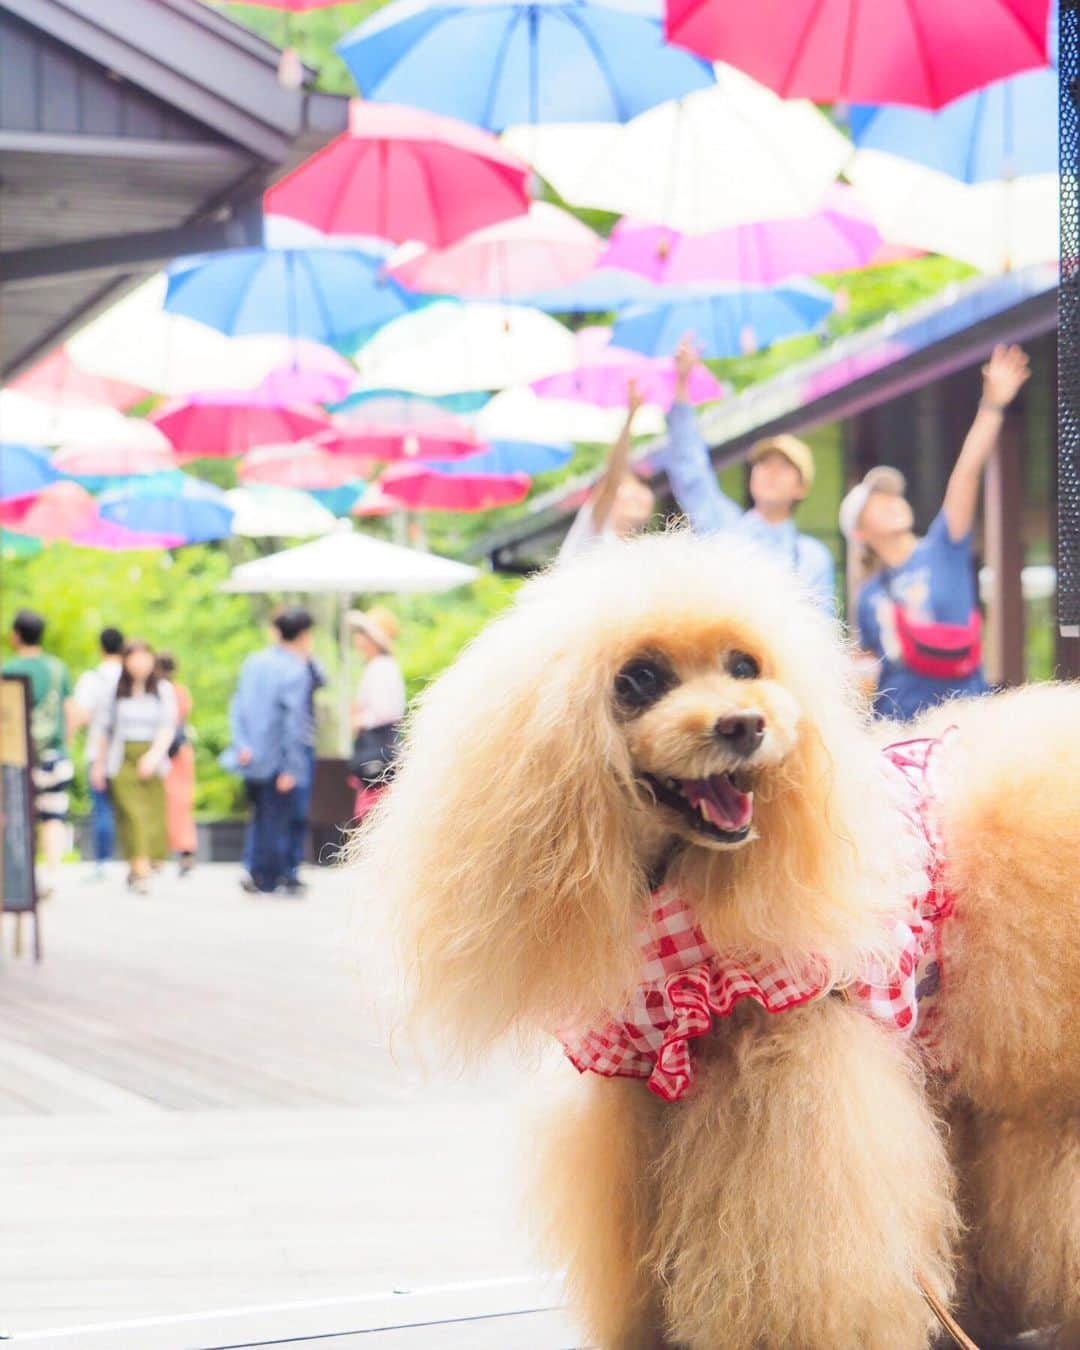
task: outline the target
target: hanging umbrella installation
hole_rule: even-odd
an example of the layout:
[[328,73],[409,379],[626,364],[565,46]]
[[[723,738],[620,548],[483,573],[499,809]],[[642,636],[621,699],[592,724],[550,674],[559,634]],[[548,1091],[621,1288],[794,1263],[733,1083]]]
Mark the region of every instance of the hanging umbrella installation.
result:
[[434,466],[440,474],[452,476],[481,474],[505,477],[524,474],[530,477],[565,467],[574,452],[569,444],[544,444],[539,442],[506,440],[493,443],[483,450],[458,460],[441,462]]
[[41,448],[14,442],[0,442],[0,501],[33,497],[61,477],[56,467]]
[[410,509],[459,512],[463,513],[478,512],[516,503],[528,495],[530,478],[524,473],[501,474],[488,472],[466,472],[458,468],[453,472],[441,472],[442,465],[433,463],[393,467],[378,482],[383,495]]
[[48,404],[66,408],[105,407],[125,411],[150,397],[153,391],[143,387],[85,372],[78,367],[65,346],[59,346],[10,383],[8,388]]
[[[526,385],[507,389],[494,397],[475,419],[476,433],[483,440],[489,442],[525,440],[548,444],[564,442],[611,444],[618,435],[625,420],[625,391],[618,407],[604,407],[574,399],[539,396],[533,389]],[[641,436],[663,434],[666,419],[658,406],[647,405],[638,410],[634,423],[635,433]]]
[[475,435],[462,420],[438,409],[432,409],[430,414],[413,418],[396,418],[380,413],[379,405],[374,403],[362,409],[359,416],[338,420],[333,429],[319,436],[315,443],[329,453],[352,456],[373,461],[390,462],[407,459],[453,459],[474,454],[480,447]]
[[177,468],[177,459],[170,447],[141,447],[72,445],[60,447],[52,457],[53,467],[68,477],[91,478],[128,477],[146,474],[168,472]]
[[831,292],[812,282],[769,288],[686,289],[666,304],[631,309],[615,323],[611,342],[651,356],[671,354],[685,335],[692,334],[702,355],[712,358],[733,357],[761,349],[781,339],[814,330],[832,312],[834,301]]
[[284,334],[291,338],[304,337],[323,343],[372,334],[385,323],[410,311],[418,302],[384,273],[384,259],[354,249],[312,248],[251,248],[181,259],[167,269],[168,286],[164,303],[167,312],[192,318],[228,335]]
[[769,286],[794,278],[858,269],[869,264],[881,248],[882,238],[856,194],[850,189],[836,184],[828,193],[821,210],[810,216],[748,223],[703,235],[685,235],[666,227],[622,220],[616,224],[600,264],[605,267],[622,268],[639,274],[660,285],[675,286],[707,282],[725,282]]
[[0,428],[5,440],[41,446],[76,443],[85,446],[140,448],[160,448],[168,444],[147,419],[127,416],[108,406],[67,406],[47,403],[6,388],[0,392]]
[[515,123],[626,121],[646,109],[709,84],[714,76],[708,63],[664,43],[661,4],[655,0],[394,0],[347,35],[336,47],[365,98],[414,105],[498,132]]
[[348,487],[372,471],[372,460],[343,453],[336,454],[312,444],[299,446],[293,445],[259,447],[245,456],[238,466],[238,480],[246,486],[258,484],[306,490],[328,490]]
[[24,496],[0,502],[0,521],[8,530],[43,540],[64,540],[91,526],[98,514],[98,505],[90,493],[77,484],[65,480],[48,485],[32,497]]
[[738,70],[719,66],[715,86],[650,110],[623,126],[608,124],[515,128],[505,139],[572,205],[606,210],[688,233],[703,233],[746,222],[812,214],[851,155],[850,142],[810,103],[785,101]]
[[69,542],[76,546],[110,552],[125,552],[151,549],[158,550],[179,547],[185,542],[182,538],[131,529],[113,522],[97,518],[70,536]]
[[528,167],[492,137],[475,128],[411,107],[356,102],[350,106],[350,131],[339,136],[268,190],[264,197],[265,211],[300,220],[330,234],[349,234],[442,247],[492,223],[524,214],[528,208]]
[[808,98],[817,102],[885,103],[937,108],[992,81],[1048,63],[1047,38],[1049,0],[831,0],[757,0],[752,4],[735,5],[726,0],[666,0],[668,40],[711,59],[736,65],[786,98]]
[[528,215],[487,227],[444,249],[426,251],[389,267],[389,275],[410,291],[451,295],[469,299],[512,299],[531,292],[569,285],[588,276],[604,248],[600,238],[571,214],[545,202],[535,202]]
[[266,485],[253,485],[226,492],[226,501],[233,513],[232,533],[237,536],[256,538],[302,538],[328,534],[338,526],[334,514],[307,493],[297,490]]
[[230,458],[256,446],[301,441],[329,427],[329,418],[321,409],[288,407],[255,392],[232,392],[223,390],[192,395],[167,405],[153,416],[154,423],[167,438],[182,461],[205,457]]
[[333,404],[347,397],[356,373],[352,364],[330,347],[300,340],[293,343],[293,350],[288,360],[270,371],[255,387],[258,394],[272,401],[287,405]]
[[579,281],[551,289],[532,293],[521,297],[521,302],[551,314],[615,313],[629,305],[663,299],[663,289],[647,278],[631,271],[604,265],[597,268]]
[[229,537],[231,530],[233,514],[226,501],[224,492],[211,484],[185,475],[178,490],[172,483],[163,483],[155,476],[130,481],[123,487],[103,494],[97,501],[101,518],[132,530],[155,534],[188,543],[205,542]]
[[[643,402],[668,410],[672,406],[678,379],[673,356],[651,357],[611,344],[611,328],[592,327],[581,330],[577,335],[578,359],[575,369],[534,382],[532,388],[543,398],[579,400],[605,408],[626,410],[629,385],[634,384]],[[695,406],[722,398],[727,390],[707,368],[698,363],[688,377],[687,400]]]

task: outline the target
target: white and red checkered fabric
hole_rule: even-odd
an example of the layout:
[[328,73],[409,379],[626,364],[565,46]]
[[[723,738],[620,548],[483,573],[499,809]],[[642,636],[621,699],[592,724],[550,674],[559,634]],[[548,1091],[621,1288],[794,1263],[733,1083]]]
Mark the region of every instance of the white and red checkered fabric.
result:
[[[708,1033],[714,1018],[729,1016],[741,998],[749,998],[771,1013],[780,1013],[826,995],[837,989],[823,960],[812,956],[798,968],[752,954],[718,954],[710,947],[683,898],[668,888],[654,894],[655,905],[639,934],[643,978],[623,1016],[584,1030],[562,1029],[558,1034],[571,1061],[580,1071],[645,1079],[650,1090],[667,1101],[676,1101],[688,1091],[693,1079],[692,1041]],[[865,1012],[907,1034],[914,1033],[919,1012],[918,998],[940,986],[940,963],[937,959],[936,923],[952,906],[941,883],[941,848],[933,806],[931,776],[941,742],[924,740],[888,747],[886,760],[902,774],[909,800],[902,808],[902,820],[929,845],[925,895],[912,895],[911,921],[894,923],[889,935],[892,959],[869,962],[861,977],[845,987],[850,999]]]

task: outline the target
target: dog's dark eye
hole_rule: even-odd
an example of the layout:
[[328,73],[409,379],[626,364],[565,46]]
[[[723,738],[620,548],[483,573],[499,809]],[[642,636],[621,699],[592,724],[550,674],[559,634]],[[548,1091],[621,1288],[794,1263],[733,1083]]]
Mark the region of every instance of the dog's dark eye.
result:
[[637,711],[645,708],[656,702],[668,692],[676,682],[673,672],[663,663],[648,659],[637,659],[624,666],[615,679],[615,692],[619,704],[628,711]]
[[727,659],[726,665],[728,673],[735,679],[744,680],[756,679],[760,674],[760,666],[755,658],[744,652],[731,652]]

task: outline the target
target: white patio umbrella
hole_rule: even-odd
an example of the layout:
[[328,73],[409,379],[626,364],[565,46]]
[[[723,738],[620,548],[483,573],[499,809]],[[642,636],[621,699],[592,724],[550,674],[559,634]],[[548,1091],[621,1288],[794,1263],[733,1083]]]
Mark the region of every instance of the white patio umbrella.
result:
[[719,65],[717,85],[654,108],[626,123],[552,124],[511,128],[502,138],[574,206],[604,209],[688,233],[702,233],[748,222],[813,214],[851,153],[850,143],[811,103],[801,100],[786,101],[732,66]]
[[234,512],[232,529],[234,534],[248,537],[301,538],[324,535],[334,532],[338,526],[337,518],[319,502],[303,491],[268,485],[255,485],[226,492],[226,502]]
[[[496,395],[476,415],[474,423],[478,435],[483,441],[518,440],[551,443],[572,442],[607,443],[615,440],[625,420],[625,412],[618,408],[606,408],[574,400],[542,398],[527,386],[506,389]],[[633,423],[636,435],[657,435],[665,429],[664,413],[654,405],[646,405],[639,410]]]
[[160,273],[123,298],[75,335],[67,344],[72,361],[86,371],[132,382],[167,395],[180,395],[214,389],[251,389],[273,370],[288,363],[293,347],[287,337],[230,337],[185,316],[166,313],[163,308],[167,278]]
[[406,548],[354,531],[345,523],[332,535],[235,567],[222,590],[239,593],[290,593],[334,595],[338,597],[340,660],[339,714],[342,753],[350,753],[349,708],[350,703],[349,656],[352,647],[347,615],[354,595],[380,593],[442,593],[474,581],[479,569],[434,554]]
[[359,388],[393,388],[435,396],[459,392],[497,389],[535,379],[574,366],[575,340],[567,328],[541,311],[521,306],[446,301],[434,303],[386,324],[355,356],[361,374]]
[[954,257],[986,272],[1001,272],[1034,264],[1053,262],[1059,258],[1058,175],[1050,173],[969,183],[884,151],[862,150],[855,153],[846,172],[883,237],[888,241]]
[[167,439],[153,424],[141,418],[133,418],[104,405],[95,407],[61,406],[7,389],[0,392],[0,440],[39,445],[76,445],[83,448],[96,447],[136,450],[157,450],[170,448]]

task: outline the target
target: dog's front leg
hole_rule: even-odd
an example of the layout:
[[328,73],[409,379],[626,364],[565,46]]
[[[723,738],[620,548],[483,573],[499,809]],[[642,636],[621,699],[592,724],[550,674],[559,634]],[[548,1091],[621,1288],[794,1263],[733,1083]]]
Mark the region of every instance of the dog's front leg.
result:
[[544,1138],[533,1212],[545,1228],[549,1255],[567,1269],[568,1296],[593,1344],[604,1350],[664,1350],[659,1289],[645,1263],[655,1211],[651,1174],[658,1146],[658,1120],[665,1107],[641,1082],[592,1078],[576,1083],[576,1099],[554,1112]]
[[755,1009],[722,1027],[702,1054],[692,1096],[664,1109],[667,1141],[657,1168],[658,1220],[652,1258],[664,1281],[667,1324],[676,1343],[698,1350],[926,1350],[935,1327],[916,1280],[919,1274],[947,1296],[950,1285],[950,1246],[954,1225],[949,1167],[917,1072],[903,1039],[837,998],[773,1016]]

